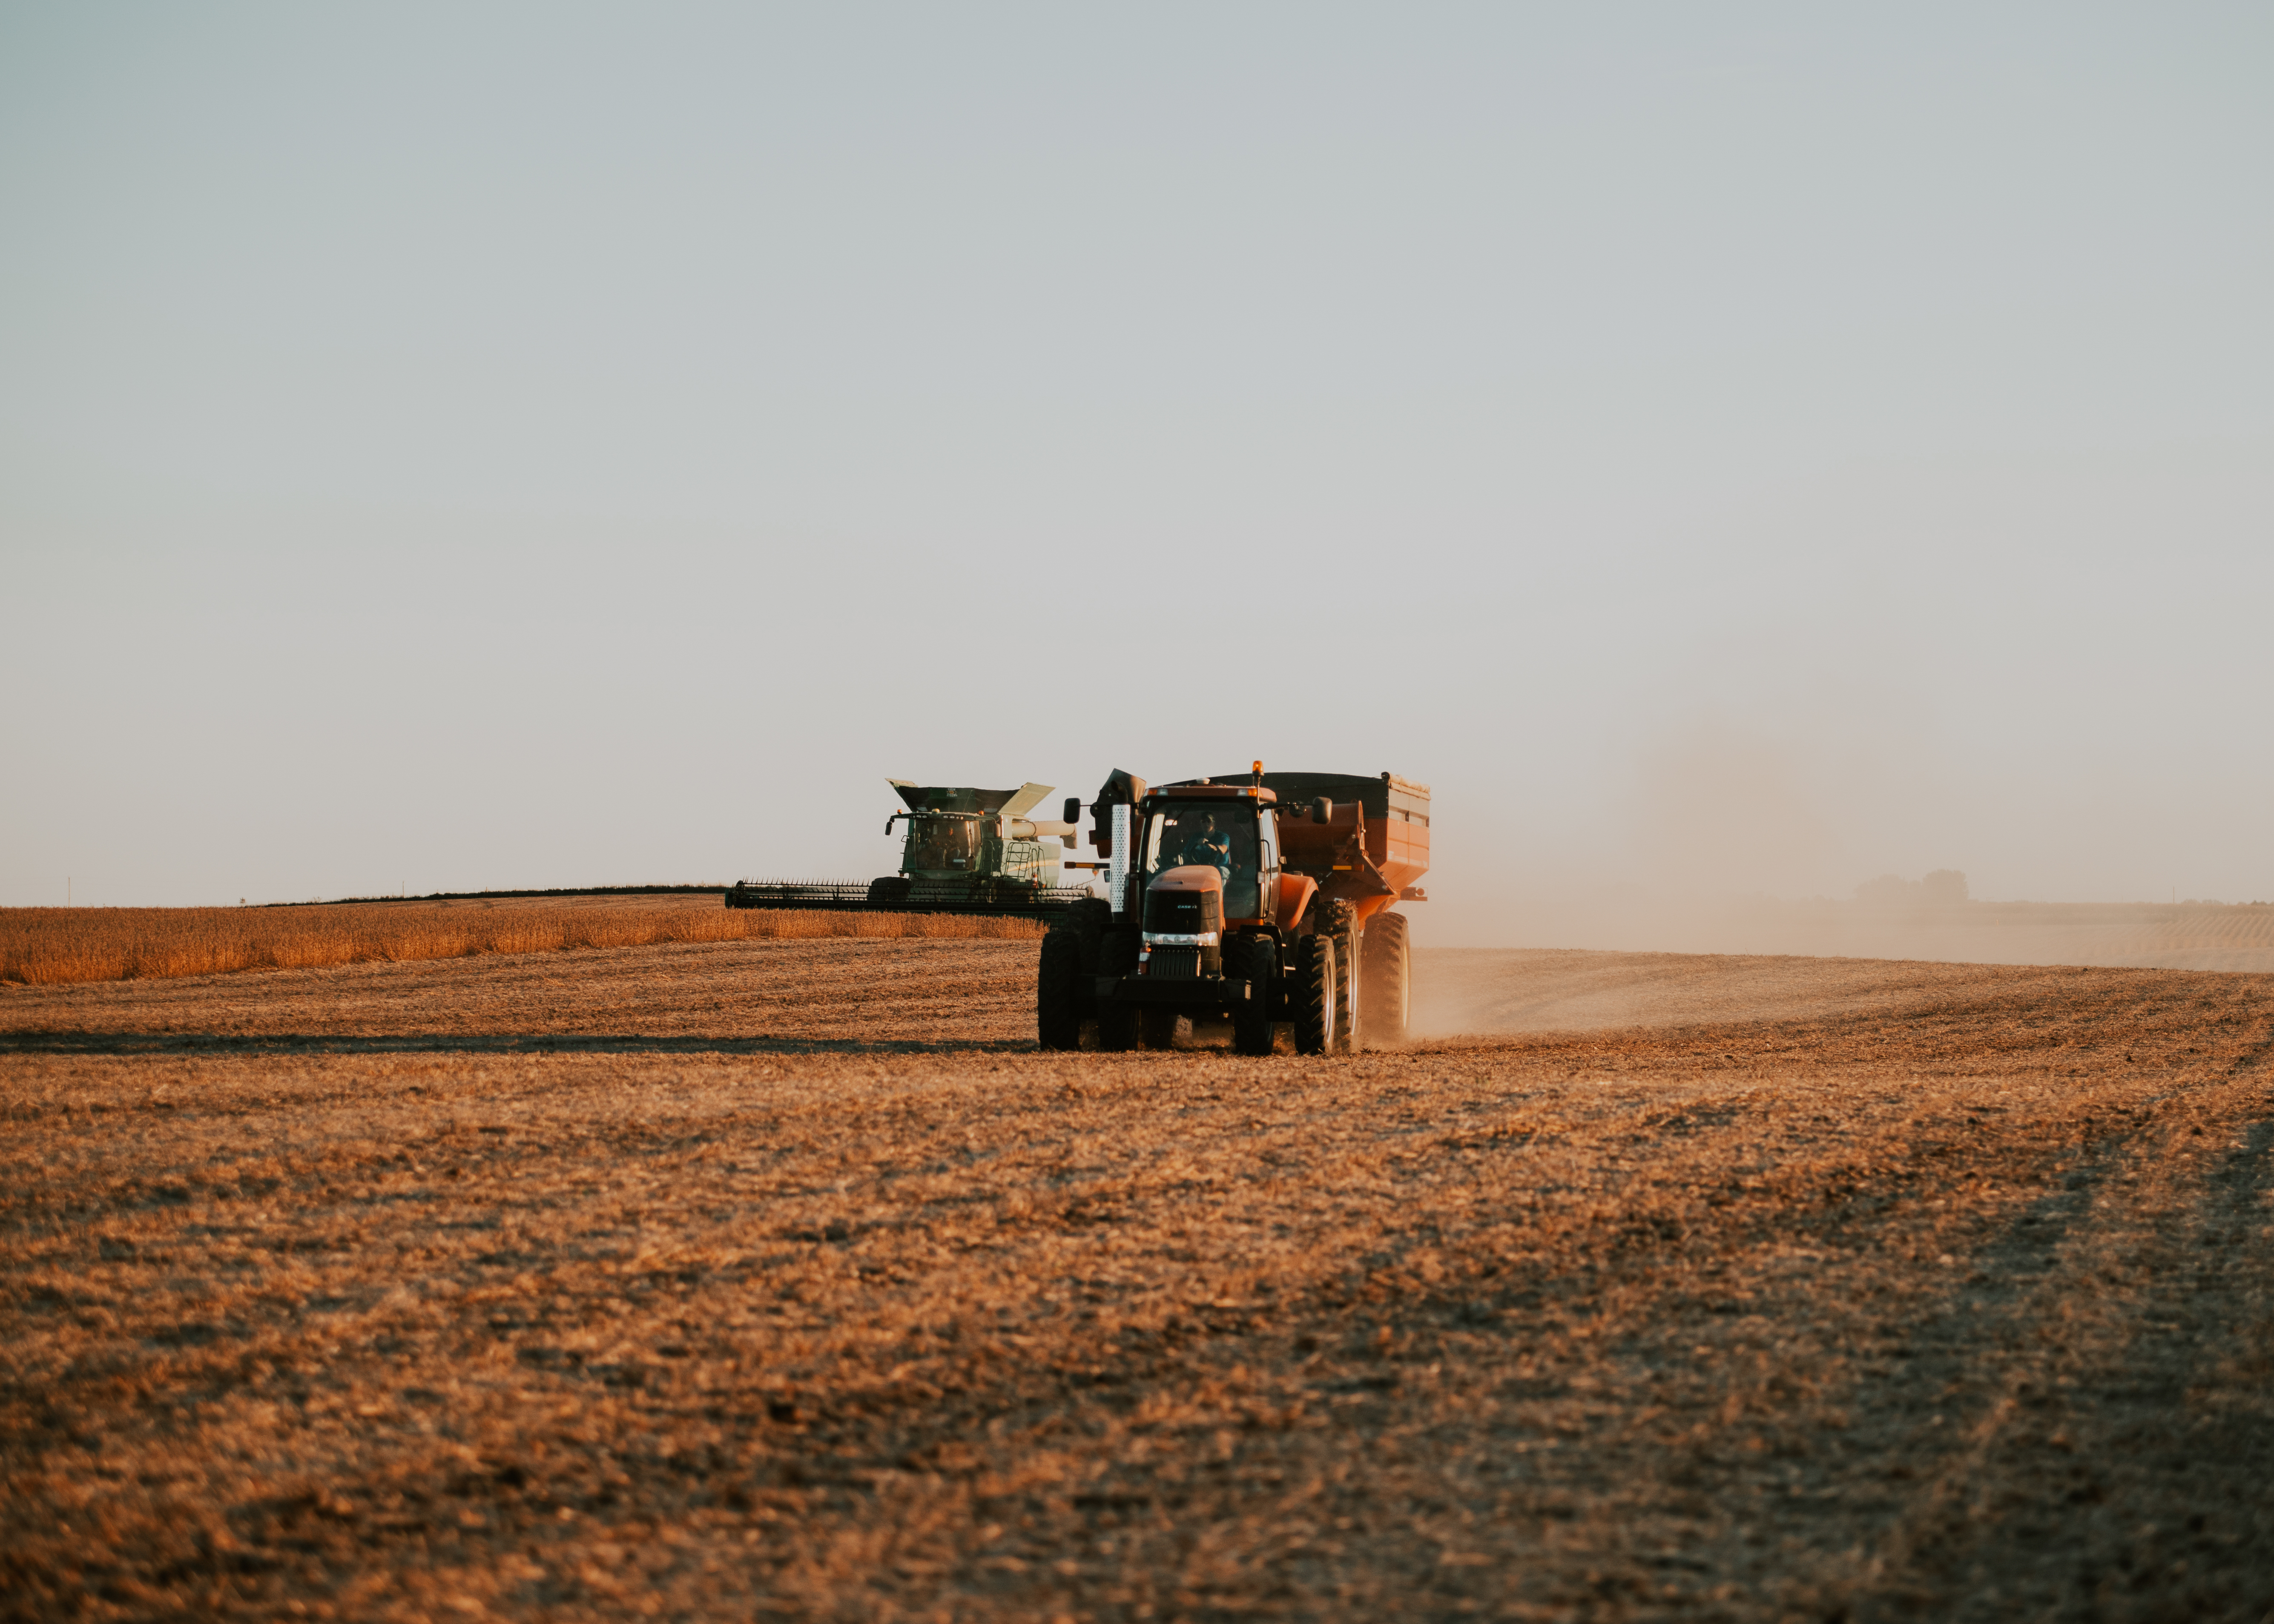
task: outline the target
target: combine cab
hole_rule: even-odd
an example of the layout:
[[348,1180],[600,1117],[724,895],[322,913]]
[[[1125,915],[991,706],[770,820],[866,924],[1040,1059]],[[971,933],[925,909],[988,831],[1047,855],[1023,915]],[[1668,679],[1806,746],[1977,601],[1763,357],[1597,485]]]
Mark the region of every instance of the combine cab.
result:
[[1405,1036],[1410,981],[1406,920],[1391,905],[1427,899],[1418,883],[1429,864],[1429,790],[1396,777],[1263,772],[1260,763],[1240,778],[1194,780],[1153,788],[1126,772],[1114,772],[1094,801],[1093,845],[1109,861],[1109,898],[1075,906],[1042,944],[1037,994],[1038,1035],[1044,1049],[1072,1049],[1093,1019],[1102,1049],[1168,1046],[1181,1019],[1228,1019],[1239,1053],[1269,1054],[1284,1023],[1299,1053],[1349,1052],[1365,1038],[1396,1043]]
[[1089,895],[1088,888],[1059,885],[1062,846],[1044,845],[1044,837],[1056,836],[1070,845],[1076,831],[1071,823],[1030,821],[1025,815],[1051,793],[1050,786],[1029,783],[1016,791],[918,786],[903,780],[888,780],[907,808],[887,818],[886,834],[906,821],[900,872],[869,881],[744,880],[728,890],[725,900],[729,908],[768,908],[1053,917]]

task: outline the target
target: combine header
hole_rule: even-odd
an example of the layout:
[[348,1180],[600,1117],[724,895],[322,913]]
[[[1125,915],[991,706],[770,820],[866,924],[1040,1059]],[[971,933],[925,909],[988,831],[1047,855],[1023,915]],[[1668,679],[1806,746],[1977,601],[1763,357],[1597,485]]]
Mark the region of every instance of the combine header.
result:
[[[868,881],[745,880],[727,890],[727,907],[943,914],[1055,918],[1090,896],[1088,887],[1060,885],[1061,856],[1076,834],[1073,822],[1034,821],[1025,816],[1051,793],[1050,786],[1028,782],[1017,791],[919,786],[903,780],[888,780],[906,806],[888,817],[885,832],[907,822],[900,872]],[[1064,846],[1045,846],[1043,838],[1058,836]]]
[[1299,1053],[1349,1052],[1364,1038],[1400,1042],[1407,1026],[1410,970],[1406,921],[1392,904],[1427,899],[1418,883],[1429,865],[1430,792],[1391,774],[1265,773],[1258,762],[1249,774],[1156,786],[1117,771],[1094,801],[1093,845],[1109,861],[1109,898],[1077,904],[1057,921],[1041,945],[1037,989],[1038,1037],[1043,1049],[1074,1049],[1090,1021],[1104,1050],[1169,1046],[1180,1019],[1229,1019],[1238,1053],[1268,1055],[1284,1022]]

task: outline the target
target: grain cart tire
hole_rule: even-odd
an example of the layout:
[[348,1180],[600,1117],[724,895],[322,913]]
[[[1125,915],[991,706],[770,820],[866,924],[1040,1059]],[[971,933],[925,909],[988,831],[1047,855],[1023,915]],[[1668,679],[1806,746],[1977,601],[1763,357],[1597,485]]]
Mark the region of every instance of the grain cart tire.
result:
[[1292,996],[1297,1052],[1306,1056],[1329,1053],[1336,1037],[1336,1011],[1339,1001],[1334,941],[1330,936],[1316,934],[1301,938],[1297,953]]
[[905,875],[881,877],[872,880],[868,887],[866,899],[870,904],[891,906],[905,903],[912,890],[912,880]]
[[1045,936],[1041,945],[1037,975],[1037,1028],[1039,1045],[1043,1050],[1066,1051],[1079,1049],[1084,1003],[1081,943],[1076,932],[1054,929]]
[[1167,1050],[1174,1048],[1179,1024],[1179,1016],[1174,1009],[1155,1006],[1143,1009],[1140,1019],[1140,1028],[1143,1045],[1147,1049]]
[[1360,949],[1362,972],[1361,989],[1364,1029],[1369,1040],[1386,1044],[1400,1044],[1405,1041],[1410,1016],[1411,950],[1406,917],[1395,912],[1377,914],[1366,929]]
[[1235,936],[1224,946],[1224,972],[1229,978],[1247,980],[1252,985],[1249,1002],[1235,1007],[1232,1019],[1234,1052],[1245,1056],[1267,1056],[1272,1053],[1275,1041],[1271,996],[1277,964],[1276,944],[1268,936]]

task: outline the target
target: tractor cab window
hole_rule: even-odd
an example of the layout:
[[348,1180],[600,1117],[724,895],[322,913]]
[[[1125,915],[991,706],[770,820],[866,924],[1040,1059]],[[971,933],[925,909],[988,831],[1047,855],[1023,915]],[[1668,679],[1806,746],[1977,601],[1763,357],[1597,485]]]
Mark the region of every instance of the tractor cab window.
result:
[[978,823],[971,819],[920,816],[915,819],[907,867],[910,870],[947,870],[969,868],[976,853]]
[[1252,918],[1260,915],[1259,849],[1254,812],[1249,804],[1214,801],[1204,802],[1170,802],[1148,816],[1141,848],[1141,875],[1147,880],[1167,868],[1186,865],[1214,867],[1224,876],[1226,918]]

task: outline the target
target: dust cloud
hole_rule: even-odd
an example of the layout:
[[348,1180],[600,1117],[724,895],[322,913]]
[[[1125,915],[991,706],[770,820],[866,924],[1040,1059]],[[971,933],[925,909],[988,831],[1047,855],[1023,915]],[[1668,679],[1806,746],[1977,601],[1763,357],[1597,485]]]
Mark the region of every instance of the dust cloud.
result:
[[[1413,908],[1422,945],[1441,950],[1567,950],[1687,955],[1788,956],[2274,973],[2274,905],[2188,894],[2053,901],[2014,895],[2016,882],[2043,881],[2067,859],[2054,848],[2081,828],[2114,846],[2125,831],[2090,825],[2084,796],[2066,795],[2049,815],[2019,800],[1984,795],[1981,774],[1963,770],[1919,733],[1894,726],[1748,726],[1711,717],[1668,728],[1637,748],[1580,827],[1569,821],[1492,850],[1468,846],[1465,829],[1446,817],[1428,909]],[[1479,1012],[1451,987],[1417,998],[1442,1000],[1441,1030],[1520,1030],[1563,1025],[1577,1007]],[[1478,853],[1512,856],[1505,874],[1477,873]],[[1630,1006],[1606,991],[1588,1019]]]

